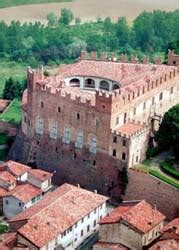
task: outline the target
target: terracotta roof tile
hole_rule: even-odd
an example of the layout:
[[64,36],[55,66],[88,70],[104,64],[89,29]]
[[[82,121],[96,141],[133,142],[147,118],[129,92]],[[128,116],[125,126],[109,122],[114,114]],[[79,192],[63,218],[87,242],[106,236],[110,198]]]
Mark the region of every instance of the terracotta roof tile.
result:
[[178,250],[179,248],[179,242],[176,241],[176,240],[170,239],[172,240],[163,240],[159,241],[153,245],[153,246],[148,249],[150,250]]
[[30,184],[23,184],[16,186],[17,187],[12,190],[12,191],[7,194],[7,196],[11,196],[11,195],[15,197],[19,200],[23,202],[23,203],[27,203],[29,201],[33,198],[41,194],[42,192],[42,190],[41,189],[34,186]]
[[155,208],[153,208],[150,204],[143,200],[143,201],[132,207],[131,208],[130,210],[125,213],[124,212],[121,216],[121,218],[129,224],[130,224],[138,230],[144,233],[148,232],[150,230],[165,219],[165,216]]
[[42,181],[48,180],[48,179],[52,178],[53,174],[54,173],[50,173],[39,169],[30,169],[28,172],[30,173],[38,179]]
[[67,229],[69,228],[77,222],[82,218],[106,201],[108,198],[74,186],[68,184],[64,184],[53,192],[45,196],[43,200],[40,201],[32,207],[26,210],[20,214],[10,220],[10,222],[19,220],[28,219],[28,222],[17,231],[23,235],[27,238],[37,246],[40,247],[44,246],[51,240],[56,237],[59,233],[63,233]]
[[31,170],[31,168],[23,164],[18,163],[18,162],[13,161],[9,161],[5,163],[10,171],[10,172],[16,176],[20,176],[25,173]]
[[115,130],[120,133],[123,134],[130,135],[136,132],[140,131],[140,129],[141,129],[145,126],[143,126],[139,124],[131,123],[127,123],[123,125],[116,129]]
[[16,182],[16,178],[10,173],[7,171],[0,171],[0,179],[9,184],[15,183]]
[[95,246],[99,249],[104,250],[102,249],[109,250],[127,250],[130,249],[126,247],[120,244],[115,243],[117,244],[107,243],[102,242],[98,242],[93,246]]
[[120,221],[121,217],[122,214],[130,210],[128,209],[131,209],[131,206],[120,206],[116,208],[109,213],[109,215],[100,220],[99,224],[107,224],[116,223]]

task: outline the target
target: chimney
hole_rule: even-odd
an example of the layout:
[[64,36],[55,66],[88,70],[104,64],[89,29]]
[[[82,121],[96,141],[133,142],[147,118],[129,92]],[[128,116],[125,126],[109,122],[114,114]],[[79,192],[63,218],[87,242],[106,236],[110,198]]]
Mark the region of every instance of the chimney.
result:
[[97,194],[97,190],[95,188],[94,193]]

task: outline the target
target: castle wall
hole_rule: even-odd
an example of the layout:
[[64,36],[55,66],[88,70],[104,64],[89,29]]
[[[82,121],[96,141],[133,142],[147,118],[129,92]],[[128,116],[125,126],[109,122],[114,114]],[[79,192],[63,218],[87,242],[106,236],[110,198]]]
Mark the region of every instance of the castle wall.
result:
[[143,172],[135,170],[129,170],[128,173],[128,180],[129,178],[128,184],[125,195],[122,200],[141,200],[145,199],[148,202],[154,206],[156,205],[157,209],[159,209],[162,213],[166,215],[166,216],[169,221],[179,216],[179,202],[178,204],[179,196],[179,190],[154,177],[147,174]]

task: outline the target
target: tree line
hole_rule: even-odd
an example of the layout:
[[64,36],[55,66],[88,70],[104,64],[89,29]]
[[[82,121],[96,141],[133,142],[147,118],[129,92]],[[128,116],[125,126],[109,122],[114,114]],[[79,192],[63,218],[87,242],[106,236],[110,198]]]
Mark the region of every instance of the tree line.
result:
[[36,66],[41,63],[50,65],[54,63],[69,62],[73,60],[79,56],[81,50],[87,50],[88,52],[97,51],[99,54],[104,51],[109,52],[116,52],[119,54],[123,52],[127,53],[128,55],[135,54],[141,57],[145,54],[149,55],[157,53],[164,53],[167,49],[167,44],[172,41],[179,40],[179,31],[177,23],[179,23],[179,10],[171,12],[159,11],[141,13],[134,21],[132,25],[128,23],[125,17],[119,17],[116,22],[112,22],[109,17],[102,21],[99,17],[95,22],[85,23],[81,23],[80,17],[74,19],[73,12],[64,8],[58,18],[52,12],[47,15],[48,25],[44,25],[39,22],[33,23],[22,23],[13,21],[9,26],[4,21],[0,22],[0,59],[27,63],[33,66]]

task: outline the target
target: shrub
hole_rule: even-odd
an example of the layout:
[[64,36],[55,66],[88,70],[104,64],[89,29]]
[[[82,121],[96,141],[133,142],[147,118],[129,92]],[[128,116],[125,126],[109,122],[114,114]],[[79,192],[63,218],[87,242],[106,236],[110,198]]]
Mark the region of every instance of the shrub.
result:
[[167,159],[162,163],[160,164],[161,170],[172,177],[176,179],[179,179],[179,171],[176,170],[173,166],[173,159],[169,158],[171,159]]
[[160,149],[157,145],[157,147],[150,147],[147,149],[146,156],[147,159],[152,157],[158,154],[159,152],[160,154]]

